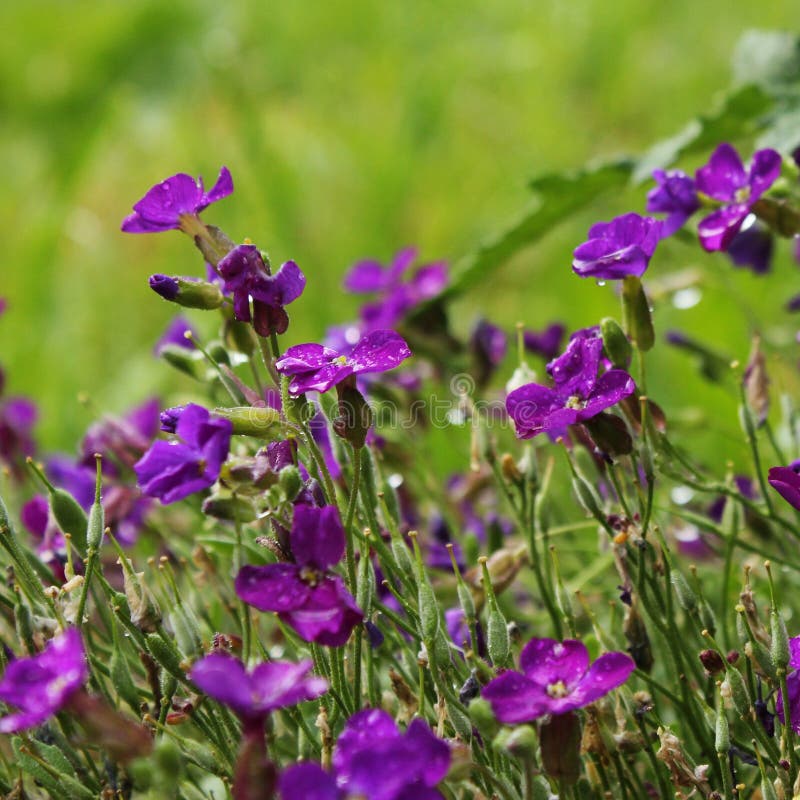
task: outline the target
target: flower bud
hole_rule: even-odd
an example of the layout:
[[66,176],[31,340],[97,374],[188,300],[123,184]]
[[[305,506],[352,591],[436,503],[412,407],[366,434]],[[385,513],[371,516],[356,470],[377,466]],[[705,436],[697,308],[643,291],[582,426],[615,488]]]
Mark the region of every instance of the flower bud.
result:
[[712,676],[717,674],[725,669],[725,662],[720,654],[715,649],[705,649],[699,653],[699,658],[706,672]]
[[293,465],[288,465],[281,470],[279,474],[279,484],[283,490],[288,501],[292,502],[303,488],[303,480],[298,468]]
[[206,515],[218,519],[243,523],[251,522],[257,518],[256,510],[250,501],[238,495],[216,493],[205,498],[202,504],[202,512]]
[[623,420],[619,417],[613,414],[602,412],[583,423],[595,444],[601,451],[613,457],[630,454],[633,450],[633,441]]
[[420,576],[418,583],[418,603],[421,626],[422,638],[427,642],[433,640],[439,628],[440,622],[440,612],[438,602],[430,584],[424,576]]
[[626,369],[630,363],[632,352],[631,344],[621,327],[613,318],[608,317],[601,319],[600,328],[604,351],[614,367]]
[[166,300],[177,303],[183,307],[210,310],[219,308],[224,301],[224,297],[218,285],[197,279],[185,277],[171,277],[161,274],[155,274],[150,277],[149,282],[150,288]]
[[495,717],[490,703],[482,697],[477,697],[469,703],[468,710],[469,717],[477,729],[485,738],[490,739],[494,736],[499,728],[498,722]]
[[551,778],[568,785],[573,785],[577,782],[581,769],[580,749],[581,734],[580,723],[576,713],[571,711],[566,713],[553,715],[548,722],[540,726],[540,741],[542,765],[546,774]]
[[639,278],[628,275],[623,280],[622,295],[625,330],[640,351],[649,351],[655,343],[655,337],[649,303]]
[[505,740],[504,745],[504,749],[510,754],[516,758],[524,760],[535,759],[538,747],[538,739],[534,730],[530,725],[521,725],[513,730]]
[[212,412],[215,417],[226,419],[232,423],[232,434],[272,439],[278,430],[281,422],[280,413],[275,409],[265,406],[241,406],[243,407],[225,408],[217,407]]
[[337,385],[338,401],[338,415],[332,424],[334,430],[339,437],[349,442],[354,448],[358,449],[364,446],[368,432],[374,420],[374,415],[367,401],[354,385],[350,385],[347,380]]

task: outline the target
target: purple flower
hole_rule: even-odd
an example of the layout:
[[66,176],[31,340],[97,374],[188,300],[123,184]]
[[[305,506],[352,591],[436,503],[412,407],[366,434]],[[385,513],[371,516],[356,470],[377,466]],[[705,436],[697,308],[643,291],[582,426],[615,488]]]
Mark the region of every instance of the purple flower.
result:
[[392,330],[376,330],[366,335],[345,355],[327,347],[314,343],[298,345],[288,348],[283,357],[275,365],[279,373],[292,376],[289,386],[290,393],[295,396],[310,391],[324,392],[352,375],[383,372],[395,368],[412,354],[403,338]]
[[[790,723],[794,732],[800,735],[800,670],[800,636],[789,639],[790,656],[789,665],[794,671],[787,676],[787,687],[789,698]],[[779,689],[776,699],[776,709],[780,722],[784,724],[783,701],[782,693]]]
[[663,223],[649,217],[643,217],[633,212],[614,219],[607,223],[597,223],[589,229],[587,241],[574,250],[573,271],[581,277],[592,277],[604,280],[613,280],[631,276],[641,276],[647,269],[649,262],[662,235]]
[[108,460],[112,458],[128,467],[132,466],[145,452],[157,433],[159,425],[159,398],[152,397],[130,410],[122,417],[107,415],[89,427],[81,444],[81,463],[90,467],[93,475],[95,468],[95,454],[100,453]]
[[484,385],[503,360],[507,351],[507,337],[503,330],[491,323],[485,319],[480,319],[474,327],[469,340],[469,347],[474,359],[475,376],[479,384]]
[[121,226],[122,232],[137,233],[158,232],[182,228],[185,218],[194,217],[209,205],[233,193],[233,183],[230,173],[226,167],[222,167],[216,182],[209,192],[205,192],[202,178],[195,179],[184,173],[177,174],[152,187],[133,207],[134,213],[124,219]]
[[305,277],[294,261],[285,262],[275,275],[268,274],[265,264],[259,251],[254,245],[238,245],[219,262],[218,270],[225,282],[224,291],[233,295],[236,320],[247,322],[251,321],[250,298],[253,300],[253,322],[256,332],[263,336],[269,336],[272,332],[282,334],[287,330],[289,319],[283,307],[297,299],[303,292],[306,282]]
[[277,612],[282,620],[292,626],[303,639],[329,646],[340,646],[346,643],[353,628],[363,620],[363,614],[346,588],[341,577],[329,569],[341,560],[345,551],[345,535],[336,506],[315,507],[304,505],[296,505],[289,540],[294,563],[278,563],[261,566],[244,566],[236,577],[235,589],[241,599],[260,610]]
[[0,460],[5,461],[14,471],[15,475],[21,477],[23,473],[23,468],[21,464],[25,457],[33,455],[35,448],[32,432],[38,416],[38,412],[35,404],[26,398],[20,397],[11,397],[0,403]]
[[523,649],[520,655],[521,672],[506,671],[488,683],[481,693],[488,700],[498,720],[507,724],[527,722],[549,714],[560,715],[585,706],[605,695],[625,682],[635,667],[634,660],[622,652],[612,652],[601,655],[590,667],[588,651],[582,641],[574,640],[557,641],[548,638],[533,638]]
[[555,384],[554,388],[532,383],[521,387],[511,392],[506,399],[506,408],[515,423],[517,437],[523,439],[531,438],[539,433],[562,431],[569,425],[588,420],[633,393],[635,389],[634,381],[628,373],[619,369],[612,369],[597,377],[602,351],[602,340],[596,337],[580,337],[572,338],[564,354],[549,364],[548,369]]
[[292,706],[305,701],[315,699],[327,691],[328,685],[326,679],[308,674],[313,666],[310,659],[295,663],[284,661],[273,661],[261,663],[251,670],[246,670],[242,662],[232,656],[222,653],[213,653],[194,663],[189,678],[206,694],[233,709],[246,725],[261,726],[269,713],[277,709]]
[[441,800],[442,795],[434,787],[447,775],[451,757],[448,745],[434,735],[425,721],[419,718],[413,720],[405,733],[401,734],[392,718],[384,710],[368,709],[351,716],[337,742],[333,755],[333,774],[329,774],[316,764],[298,764],[285,771],[280,780],[281,800],[338,800],[355,796],[371,800]]
[[0,732],[7,734],[14,733],[37,726],[60,710],[88,679],[89,673],[80,633],[71,627],[51,640],[41,652],[29,658],[20,658],[9,663],[0,682],[0,700],[21,709],[0,719]]
[[377,301],[363,305],[361,316],[368,330],[373,330],[393,327],[417,305],[437,295],[447,284],[448,279],[445,261],[421,266],[410,279],[404,282],[403,277],[417,257],[417,248],[405,248],[396,254],[391,264],[385,268],[376,260],[366,260],[356,263],[348,272],[344,280],[344,289],[356,293],[374,293],[378,295]]
[[551,324],[541,332],[531,331],[525,331],[523,335],[524,346],[527,351],[538,354],[547,360],[554,359],[560,351],[562,339],[566,330],[565,326],[561,323],[556,322]]
[[800,510],[800,460],[795,460],[791,465],[774,467],[770,468],[768,475],[768,481],[773,488],[788,502],[795,508]]
[[159,357],[164,349],[169,346],[175,346],[191,350],[196,348],[191,340],[186,338],[185,334],[188,330],[196,337],[196,331],[189,321],[183,315],[177,315],[170,323],[167,328],[157,342],[154,348],[154,354]]
[[232,427],[230,421],[212,417],[207,410],[198,405],[188,404],[181,415],[175,431],[183,442],[156,441],[134,467],[139,484],[144,494],[159,498],[163,504],[172,503],[211,486],[218,478],[221,466],[227,457]]
[[769,230],[763,225],[755,221],[750,225],[740,230],[733,238],[727,248],[727,253],[735,266],[748,268],[757,274],[765,274],[770,270],[774,245],[774,239]]
[[764,149],[756,152],[747,172],[737,152],[729,143],[723,143],[716,148],[708,163],[696,171],[696,187],[698,191],[723,205],[699,222],[698,233],[702,247],[707,251],[726,250],[755,203],[779,176],[781,168],[781,156],[773,149]]
[[694,179],[679,170],[666,172],[662,170],[655,170],[652,175],[658,185],[648,193],[646,209],[650,212],[669,214],[663,224],[662,237],[670,236],[682,226],[686,221],[700,206],[696,191]]
[[171,434],[175,434],[177,429],[177,425],[183,412],[186,408],[186,405],[178,405],[180,406],[171,407],[160,412],[159,419],[161,431]]

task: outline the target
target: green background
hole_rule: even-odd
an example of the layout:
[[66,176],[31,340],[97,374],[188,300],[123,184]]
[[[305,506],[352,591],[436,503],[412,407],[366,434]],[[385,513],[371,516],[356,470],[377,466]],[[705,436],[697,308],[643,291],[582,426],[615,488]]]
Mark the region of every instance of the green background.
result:
[[[0,295],[9,299],[9,311],[0,321],[0,361],[8,373],[9,392],[31,394],[42,406],[39,431],[45,447],[69,449],[97,411],[120,411],[155,391],[170,397],[190,387],[150,351],[174,311],[146,286],[150,273],[199,274],[202,264],[185,238],[175,232],[154,236],[123,235],[118,224],[150,184],[179,171],[203,175],[209,186],[223,163],[233,172],[236,193],[204,214],[238,240],[249,236],[278,262],[294,258],[309,277],[306,293],[292,308],[291,342],[319,337],[327,325],[352,318],[357,304],[338,288],[345,269],[360,256],[387,259],[397,248],[414,242],[425,259],[458,260],[517,216],[529,200],[526,180],[545,170],[577,166],[594,157],[640,151],[709,107],[730,82],[729,59],[738,37],[748,27],[789,28],[796,20],[794,4],[624,0],[407,2],[206,3],[134,1],[5,3],[0,13],[5,46],[0,50],[0,205],[4,246]],[[556,317],[582,328],[618,308],[612,290],[572,276],[569,257],[592,221],[643,207],[644,188],[623,197],[612,197],[557,230],[453,305],[453,325],[463,333],[481,312],[511,330],[517,320],[540,328]],[[682,268],[704,267],[703,300],[689,311],[662,304],[655,315],[659,335],[670,326],[689,330],[731,357],[745,358],[750,331],[760,325],[775,344],[791,342],[795,327],[776,307],[800,287],[786,247],[780,252],[775,273],[765,280],[731,269],[724,258],[668,242],[653,261],[648,282]],[[704,405],[706,418],[695,431],[709,454],[720,457],[740,452],[732,390],[703,385],[684,355],[660,347],[650,357],[650,392],[679,420],[686,405]],[[191,318],[208,332],[210,322],[194,311]],[[82,391],[91,399],[89,409],[77,399]]]

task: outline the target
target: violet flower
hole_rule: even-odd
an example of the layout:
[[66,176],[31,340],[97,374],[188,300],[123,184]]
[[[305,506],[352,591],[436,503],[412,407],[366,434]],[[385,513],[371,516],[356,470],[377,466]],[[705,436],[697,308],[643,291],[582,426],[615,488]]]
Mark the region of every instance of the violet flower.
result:
[[505,357],[508,344],[506,335],[502,329],[485,319],[480,319],[474,327],[470,336],[469,347],[473,357],[475,377],[479,385],[484,385],[490,378]]
[[236,594],[245,602],[263,611],[274,611],[305,640],[336,647],[346,644],[352,630],[363,618],[363,613],[345,586],[341,577],[329,569],[341,560],[345,552],[345,535],[336,506],[314,507],[307,505],[296,505],[294,511],[289,541],[294,562],[242,567],[235,581]]
[[172,503],[211,486],[218,478],[220,469],[228,454],[232,426],[229,420],[213,418],[207,410],[198,405],[188,404],[182,413],[176,427],[176,432],[182,442],[156,441],[134,467],[143,494],[159,498],[163,504]]
[[526,351],[540,355],[547,360],[551,360],[557,356],[561,348],[561,344],[566,328],[562,323],[555,322],[540,332],[526,330],[523,334],[523,342]]
[[187,331],[191,332],[193,336],[196,336],[196,331],[189,321],[182,315],[177,315],[169,324],[167,328],[154,346],[154,355],[160,356],[164,349],[169,346],[175,346],[191,350],[195,349],[195,344],[184,335]]
[[232,178],[227,168],[223,166],[215,184],[209,192],[205,191],[202,178],[195,179],[188,174],[179,173],[153,186],[133,207],[134,212],[123,220],[120,230],[131,233],[150,233],[185,228],[188,218],[196,218],[197,214],[211,204],[233,193]]
[[581,277],[592,277],[603,280],[615,280],[630,276],[640,277],[647,269],[649,262],[662,235],[663,222],[647,217],[643,217],[634,213],[629,213],[605,223],[597,223],[589,229],[587,241],[574,250],[573,271]]
[[773,488],[791,505],[796,509],[800,510],[800,460],[796,460],[788,466],[771,467],[768,474],[768,481]]
[[699,222],[698,233],[702,247],[707,251],[726,250],[756,202],[778,177],[781,170],[781,156],[773,149],[761,149],[754,154],[749,170],[745,170],[739,155],[733,146],[723,142],[716,149],[706,165],[696,171],[696,190],[723,205]]
[[[234,311],[237,320],[245,322],[252,321],[256,332],[263,337],[276,333],[281,334],[287,330],[289,319],[283,307],[297,299],[305,289],[306,279],[294,261],[285,262],[274,276],[269,274],[259,250],[253,245],[244,244],[236,247],[219,261],[218,270],[225,282],[224,291],[233,295]],[[253,310],[251,318],[250,301],[251,297],[253,301]]]
[[[796,734],[800,734],[800,636],[789,639],[790,656],[789,665],[794,671],[789,674],[786,679],[788,692],[790,723],[793,730]],[[782,691],[779,688],[776,699],[776,711],[781,723],[785,724]]]
[[393,719],[384,710],[367,709],[351,716],[336,743],[332,760],[333,772],[328,774],[317,764],[305,763],[292,766],[282,774],[279,783],[281,800],[343,800],[350,797],[358,797],[367,800],[441,800],[442,794],[434,787],[447,775],[451,757],[448,745],[434,735],[425,721],[419,718],[413,720],[404,734],[400,733]]
[[38,417],[38,411],[36,405],[25,397],[10,397],[0,403],[0,461],[4,461],[14,472],[15,476],[20,477],[24,474],[22,464],[25,458],[32,455],[35,451],[35,443],[33,437],[33,429]]
[[391,330],[376,330],[366,335],[346,354],[341,354],[335,350],[315,343],[302,344],[288,348],[283,357],[274,364],[279,373],[292,376],[289,385],[289,392],[295,396],[311,391],[324,392],[352,375],[383,372],[394,368],[411,356],[411,352],[403,338]]
[[663,223],[662,238],[671,235],[680,228],[693,213],[699,209],[700,205],[695,186],[694,179],[679,170],[674,170],[667,172],[660,170],[655,170],[652,175],[658,185],[648,193],[646,211],[651,212],[669,214]]
[[774,237],[766,226],[755,221],[750,225],[742,228],[732,239],[727,248],[727,253],[734,265],[738,267],[746,267],[756,274],[764,274],[770,271],[774,246]]
[[621,652],[604,653],[590,667],[588,650],[580,640],[566,640],[562,642],[547,638],[533,638],[522,650],[520,657],[521,672],[506,671],[488,683],[482,691],[482,696],[489,701],[498,720],[507,724],[528,722],[546,715],[561,715],[580,708],[604,696],[625,682],[635,667],[633,658]]
[[193,665],[189,677],[204,693],[231,708],[240,718],[246,727],[261,728],[270,712],[319,697],[327,691],[328,683],[324,678],[309,675],[313,665],[311,660],[304,660],[298,663],[286,661],[273,661],[261,663],[249,670],[235,657],[222,653],[213,653],[204,657]]
[[385,268],[376,260],[366,260],[356,263],[347,273],[344,280],[344,289],[356,293],[374,293],[378,295],[377,301],[362,306],[361,316],[369,331],[393,327],[417,305],[435,296],[444,289],[448,281],[446,262],[437,262],[419,267],[409,280],[404,281],[403,277],[417,257],[417,248],[409,247],[398,252],[391,263]]
[[595,337],[576,337],[571,340],[565,353],[547,366],[555,384],[554,388],[532,383],[523,386],[511,392],[506,399],[506,409],[514,421],[517,437],[521,439],[531,438],[542,432],[561,432],[569,425],[588,420],[633,393],[635,389],[634,381],[628,373],[619,369],[611,369],[598,377],[603,341]]
[[90,676],[81,637],[77,629],[70,628],[51,640],[40,653],[28,658],[19,658],[9,663],[0,682],[0,701],[15,706],[20,710],[0,719],[0,732],[7,734],[16,733],[39,725],[63,708],[69,700],[83,685]]

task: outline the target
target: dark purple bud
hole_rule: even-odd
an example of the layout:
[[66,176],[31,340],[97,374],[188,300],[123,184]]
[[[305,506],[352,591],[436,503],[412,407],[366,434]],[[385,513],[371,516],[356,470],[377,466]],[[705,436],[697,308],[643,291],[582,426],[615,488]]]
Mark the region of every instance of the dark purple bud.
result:
[[160,421],[160,429],[167,433],[173,434],[175,433],[180,416],[186,407],[185,405],[168,408],[161,412],[159,417]]
[[173,278],[163,274],[155,274],[149,277],[150,288],[163,298],[169,301],[174,301],[179,292],[179,286],[177,281]]
[[704,668],[709,675],[715,675],[721,672],[725,669],[725,663],[722,657],[716,650],[711,649],[707,649],[699,652],[699,658]]
[[764,226],[758,223],[754,223],[734,236],[727,249],[727,253],[735,266],[748,268],[756,274],[765,274],[770,270],[774,246],[774,238],[771,232]]

